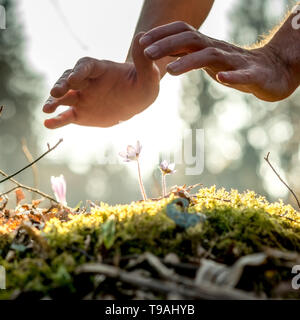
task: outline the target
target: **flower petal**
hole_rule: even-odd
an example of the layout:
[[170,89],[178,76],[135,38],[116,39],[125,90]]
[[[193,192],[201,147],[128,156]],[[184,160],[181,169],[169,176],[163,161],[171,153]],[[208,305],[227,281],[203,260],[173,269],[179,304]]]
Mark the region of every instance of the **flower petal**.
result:
[[127,157],[130,159],[134,160],[136,158],[137,154],[136,150],[133,146],[129,145],[127,147]]
[[63,175],[61,175],[58,177],[51,176],[51,180],[50,178],[52,189],[53,191],[57,201],[64,205],[66,205],[67,204],[66,199],[66,183],[65,179]]
[[142,144],[141,146],[139,139],[136,144],[136,153],[139,155],[140,154],[142,149]]
[[175,163],[172,163],[168,165],[168,169],[171,171],[174,171],[175,167]]
[[124,157],[122,158],[127,158],[127,152],[119,152],[119,156]]
[[162,170],[164,171],[167,170],[168,166],[168,162],[165,160],[163,160],[160,164],[161,171]]

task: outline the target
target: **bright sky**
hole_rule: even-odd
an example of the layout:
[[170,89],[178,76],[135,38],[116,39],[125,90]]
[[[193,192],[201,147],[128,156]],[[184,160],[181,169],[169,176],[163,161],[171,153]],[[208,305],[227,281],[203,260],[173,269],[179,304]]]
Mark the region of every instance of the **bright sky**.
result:
[[[85,55],[101,59],[107,59],[122,62],[125,58],[143,1],[139,0],[112,0],[108,1],[94,0],[83,1],[65,0],[46,0],[42,1],[30,0],[19,0],[20,7],[19,14],[25,26],[25,31],[27,38],[28,57],[34,68],[45,76],[45,100],[47,97],[50,87],[65,70],[73,67],[77,60]],[[41,133],[41,145],[45,146],[46,142],[55,143],[60,137],[64,138],[64,147],[49,155],[50,159],[67,161],[72,169],[77,172],[83,172],[88,169],[91,159],[96,161],[100,158],[106,146],[111,145],[115,148],[116,156],[118,151],[124,149],[127,144],[134,143],[138,138],[144,146],[143,156],[146,160],[143,164],[146,170],[150,168],[157,163],[159,153],[163,150],[173,150],[181,137],[182,122],[178,114],[178,107],[180,103],[180,88],[181,78],[166,76],[162,82],[160,95],[156,102],[145,112],[118,126],[107,129],[80,127],[73,125],[52,131],[43,128],[42,123],[45,116],[41,111],[37,115],[36,125]],[[216,0],[210,15],[202,29],[204,33],[217,38],[226,38],[226,16],[234,0]],[[55,10],[55,3],[59,4],[64,17],[59,16],[59,11]],[[72,36],[72,31],[77,36]]]

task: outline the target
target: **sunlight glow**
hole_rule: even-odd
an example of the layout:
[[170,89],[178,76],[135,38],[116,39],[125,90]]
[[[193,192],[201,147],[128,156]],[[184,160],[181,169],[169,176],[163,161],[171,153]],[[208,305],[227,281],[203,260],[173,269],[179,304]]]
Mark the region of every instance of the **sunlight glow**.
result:
[[[44,94],[46,99],[51,86],[64,71],[73,66],[79,58],[86,56],[117,61],[124,61],[140,11],[142,1],[138,0],[122,1],[115,0],[107,1],[90,0],[87,6],[75,5],[73,0],[57,1],[65,16],[69,28],[62,22],[50,0],[40,2],[33,0],[20,0],[20,13],[26,28],[27,37],[28,57],[34,67],[42,72],[46,79],[45,90]],[[175,152],[180,141],[184,125],[179,115],[178,111],[181,101],[181,77],[177,78],[166,76],[161,83],[161,93],[156,102],[147,110],[130,120],[112,128],[106,129],[81,127],[73,125],[52,131],[45,129],[42,125],[45,115],[38,109],[33,125],[40,134],[40,145],[43,150],[47,142],[54,143],[60,138],[64,138],[63,147],[49,155],[49,159],[59,163],[67,163],[72,171],[81,174],[87,173],[92,164],[102,165],[107,151],[112,162],[121,163],[117,153],[129,144],[135,144],[136,140],[140,140],[143,146],[141,157],[144,172],[149,174],[159,161],[159,154]],[[208,35],[221,39],[226,39],[227,29],[226,15],[231,8],[234,0],[226,1],[216,0],[213,9],[201,30]],[[232,131],[244,125],[248,120],[247,110],[241,101],[229,102],[219,106],[219,118],[220,126],[226,131]],[[215,139],[215,144],[223,144],[222,155],[222,162],[238,158],[240,152],[239,144],[230,138],[224,145],[221,133]],[[192,119],[198,116],[199,108],[191,104],[186,106],[186,119]],[[129,170],[135,175],[135,169],[128,165]],[[98,185],[94,190],[96,194],[102,187]],[[216,167],[222,170],[224,163]],[[88,187],[97,183],[93,180]],[[72,36],[70,29],[76,36]],[[76,37],[81,40],[76,42]]]

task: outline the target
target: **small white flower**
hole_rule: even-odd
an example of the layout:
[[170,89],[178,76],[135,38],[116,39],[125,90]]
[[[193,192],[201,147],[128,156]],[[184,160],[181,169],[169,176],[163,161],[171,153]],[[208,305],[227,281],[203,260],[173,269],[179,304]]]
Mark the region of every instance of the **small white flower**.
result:
[[161,170],[162,176],[162,187],[163,197],[165,197],[167,193],[166,182],[166,175],[173,174],[176,172],[175,167],[175,163],[173,163],[169,164],[166,160],[164,160],[160,163],[159,168]]
[[141,173],[140,165],[139,161],[139,157],[142,147],[139,141],[138,142],[137,140],[136,147],[131,146],[133,145],[128,145],[127,147],[127,151],[125,152],[120,152],[119,155],[123,158],[125,162],[136,161],[138,170],[138,176],[139,184],[142,196],[144,200],[147,200],[147,198],[143,183]]
[[160,167],[161,172],[165,175],[170,174],[174,174],[176,172],[175,167],[175,163],[173,163],[169,164],[166,160],[163,160],[160,164],[159,169]]
[[138,160],[142,147],[139,141],[137,141],[136,146],[137,147],[131,146],[133,145],[128,145],[127,147],[127,151],[124,152],[120,152],[119,155],[123,158],[125,162],[136,161]]
[[66,196],[66,183],[65,179],[63,175],[61,175],[58,177],[51,176],[51,183],[53,191],[57,201],[63,205],[65,206],[67,205]]

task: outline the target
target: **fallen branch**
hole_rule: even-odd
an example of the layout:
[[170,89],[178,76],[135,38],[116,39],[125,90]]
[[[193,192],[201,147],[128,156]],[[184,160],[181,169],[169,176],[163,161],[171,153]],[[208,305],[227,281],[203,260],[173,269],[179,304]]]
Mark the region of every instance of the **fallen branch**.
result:
[[118,280],[136,287],[143,288],[166,294],[173,293],[177,293],[188,299],[204,299],[213,300],[217,299],[228,300],[250,300],[257,299],[252,295],[244,292],[240,290],[217,286],[212,284],[190,285],[184,285],[171,281],[163,281],[138,275],[136,272],[128,272],[113,266],[97,263],[87,263],[89,264],[84,264],[78,267],[75,272],[78,274],[83,273],[97,273],[105,275],[106,277]]
[[12,192],[18,188],[21,188],[29,191],[38,194],[43,197],[58,204],[59,202],[55,199],[49,195],[35,188],[30,187],[22,184],[17,181],[14,179],[9,177],[6,173],[1,170],[0,169],[0,174],[5,177],[16,185],[17,186],[13,188],[6,192],[0,194],[0,198],[1,197]]
[[[19,188],[18,184],[17,186],[16,186],[12,188],[7,191],[4,192],[0,194],[0,197],[7,195],[12,192]],[[0,172],[1,174],[3,173],[1,172]]]
[[35,160],[30,163],[26,166],[14,173],[8,176],[2,180],[1,179],[0,184],[6,181],[11,179],[12,178],[25,170],[33,165],[44,157],[49,153],[55,149],[63,140],[64,139],[60,139],[57,144],[50,148],[49,143],[48,146],[48,150]]
[[269,165],[273,171],[282,183],[284,184],[294,197],[296,201],[299,208],[300,210],[300,203],[298,198],[294,191],[292,189],[281,177],[274,168],[269,160],[270,153],[269,151],[267,155],[264,159]]

